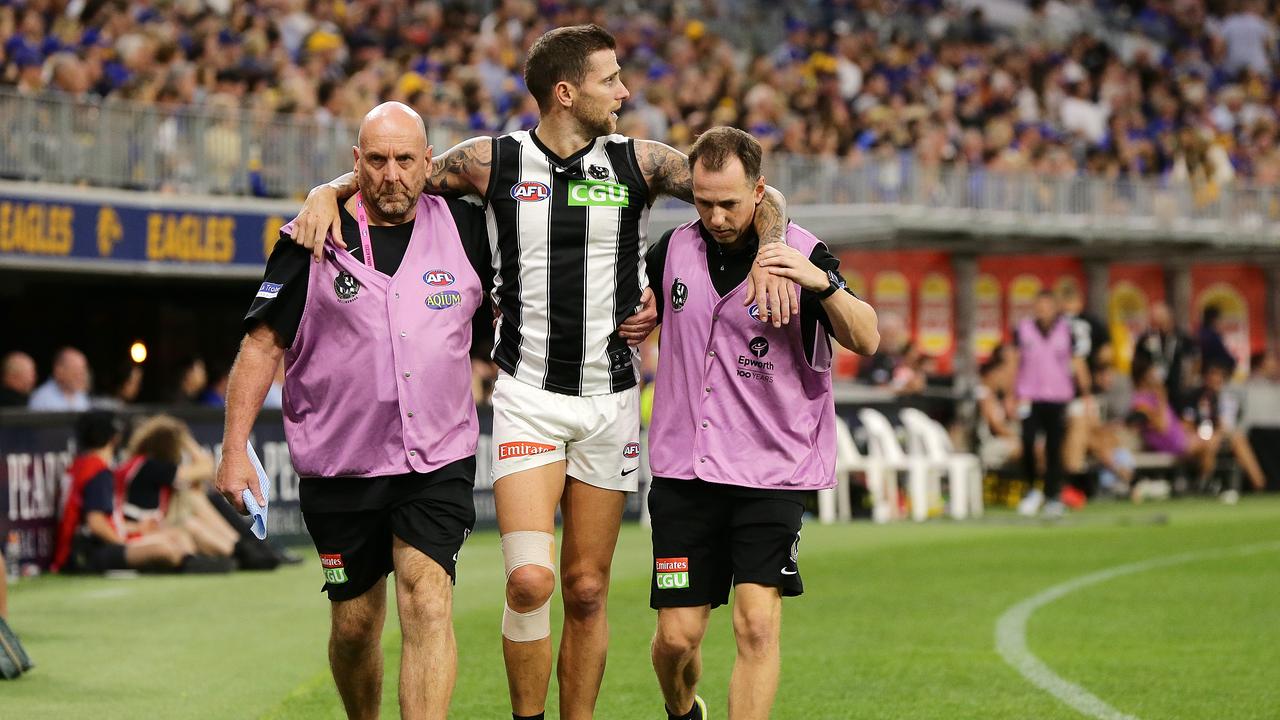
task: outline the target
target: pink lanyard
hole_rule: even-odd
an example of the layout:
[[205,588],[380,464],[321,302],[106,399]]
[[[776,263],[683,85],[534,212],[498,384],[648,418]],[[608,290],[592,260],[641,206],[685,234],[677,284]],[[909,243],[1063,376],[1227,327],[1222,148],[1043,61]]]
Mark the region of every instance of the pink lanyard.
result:
[[373,252],[371,246],[369,229],[366,214],[363,208],[361,193],[356,193],[356,199],[357,211],[356,215],[361,243],[364,263],[371,268],[375,268],[374,263]]

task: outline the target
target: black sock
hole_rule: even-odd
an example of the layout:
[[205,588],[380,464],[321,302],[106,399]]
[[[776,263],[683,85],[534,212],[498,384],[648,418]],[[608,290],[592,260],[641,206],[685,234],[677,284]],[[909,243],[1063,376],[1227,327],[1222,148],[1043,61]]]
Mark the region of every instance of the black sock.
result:
[[668,720],[702,720],[698,704],[693,702],[689,711],[682,715],[675,715],[663,705],[667,712]]
[[527,716],[519,715],[513,712],[512,715],[513,720],[545,720],[545,711],[539,713],[535,715],[529,715]]

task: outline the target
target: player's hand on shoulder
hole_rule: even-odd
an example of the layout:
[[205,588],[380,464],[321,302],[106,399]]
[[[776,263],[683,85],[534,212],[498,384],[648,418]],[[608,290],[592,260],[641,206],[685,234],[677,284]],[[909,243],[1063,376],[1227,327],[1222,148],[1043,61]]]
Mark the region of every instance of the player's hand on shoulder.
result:
[[342,248],[347,248],[342,236],[336,191],[327,184],[314,187],[308,195],[301,210],[295,219],[291,235],[294,241],[311,252],[317,261],[321,259],[326,236],[332,234],[335,244]]
[[780,242],[762,246],[757,255],[757,264],[767,269],[771,274],[788,278],[810,292],[819,292],[827,288],[830,281],[826,273],[795,248]]

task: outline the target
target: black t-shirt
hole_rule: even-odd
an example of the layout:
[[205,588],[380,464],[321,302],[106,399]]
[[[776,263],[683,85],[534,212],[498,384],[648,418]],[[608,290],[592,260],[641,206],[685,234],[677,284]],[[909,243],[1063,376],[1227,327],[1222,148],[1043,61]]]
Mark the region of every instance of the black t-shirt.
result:
[[[748,277],[756,254],[758,239],[753,228],[749,229],[745,245],[735,251],[725,252],[700,223],[698,228],[707,247],[707,263],[714,289],[722,297],[730,293]],[[819,325],[823,328],[825,337],[833,334],[831,323],[821,301],[816,294],[806,289],[800,289],[800,316],[802,320],[802,337],[807,359],[812,362],[811,355]],[[658,315],[661,322],[667,300],[661,291],[668,247],[674,229],[666,232],[659,241],[649,249],[646,255],[646,272],[656,300]],[[817,244],[808,259],[825,272],[839,276],[839,260],[831,254],[823,244]]]
[[155,510],[159,508],[163,488],[172,488],[176,479],[177,465],[163,460],[148,458],[143,460],[130,481],[126,494],[126,502],[130,505],[145,511]]
[[22,393],[7,387],[0,387],[0,407],[27,407],[29,398],[28,394]]
[[[264,281],[244,318],[244,330],[249,333],[258,323],[265,323],[277,331],[285,347],[292,345],[305,307],[312,254],[282,232],[265,266]],[[487,357],[492,341],[493,314],[487,299],[493,283],[493,270],[490,260],[490,250],[483,208],[460,198],[445,198],[464,250],[481,281],[485,297],[473,320],[473,357]],[[410,222],[392,226],[369,226],[369,232],[376,270],[388,276],[395,275],[404,257],[415,225]],[[352,256],[364,261],[357,222],[344,206],[339,206],[343,237]]]
[[114,478],[110,470],[104,468],[90,479],[83,488],[81,515],[81,526],[86,525],[89,512],[100,512],[109,517],[114,513]]

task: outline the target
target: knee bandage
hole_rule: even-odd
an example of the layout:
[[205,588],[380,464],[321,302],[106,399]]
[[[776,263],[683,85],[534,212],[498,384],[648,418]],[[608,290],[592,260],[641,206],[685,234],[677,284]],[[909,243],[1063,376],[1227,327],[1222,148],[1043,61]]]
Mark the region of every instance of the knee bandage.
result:
[[[555,575],[554,534],[537,531],[516,531],[502,535],[501,543],[507,579],[518,568],[528,565],[537,565],[548,569]],[[528,612],[517,612],[504,602],[504,611],[502,623],[502,636],[515,642],[528,642],[550,637],[550,596],[541,606]]]

